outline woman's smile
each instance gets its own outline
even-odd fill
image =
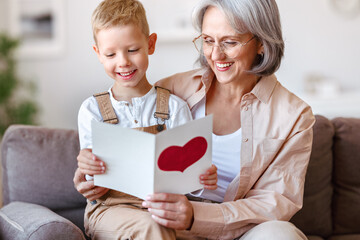
[[[233,62],[215,62],[216,67],[218,71],[226,71],[230,69],[233,64]]]

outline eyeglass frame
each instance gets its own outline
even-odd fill
[[[197,47],[195,42],[204,35],[202,34],[201,34],[197,37],[195,37],[192,41],[196,49],[199,53],[199,54],[204,55],[206,55],[202,52],[204,51],[199,50]],[[224,47],[220,44],[222,43],[218,44],[215,44],[215,42],[213,46],[210,47],[212,47],[211,52],[212,53],[215,46],[218,47],[219,47],[220,51],[224,54],[228,56],[224,51],[223,49]],[[249,40],[244,43],[239,42],[237,41],[241,46],[242,47],[246,45],[251,41],[257,37],[254,34]]]

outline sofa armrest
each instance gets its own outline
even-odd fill
[[[22,202],[13,202],[3,207],[0,211],[0,239],[16,239],[20,240],[24,239],[33,240],[64,239],[71,240],[77,240],[81,239],[86,240],[82,232],[78,227],[68,220],[55,213],[49,209],[40,205]]]

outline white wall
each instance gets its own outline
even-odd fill
[[[294,91],[303,88],[302,84],[305,78],[310,74],[318,74],[323,75],[328,78],[332,78],[341,83],[344,89],[360,88],[360,69],[358,57],[360,53],[360,14],[354,18],[350,18],[340,14],[329,4],[330,0],[305,0],[299,1],[277,0],[281,16],[284,36],[286,44],[286,49],[284,61],[278,75],[283,83]]]
[[[278,0],[278,4],[280,9],[286,46],[285,58],[278,74],[279,80],[292,91],[300,94],[304,88],[304,81],[309,74],[317,74],[339,81],[344,89],[360,88],[360,70],[358,58],[360,54],[360,16],[350,19],[340,16],[329,7],[328,0],[304,0],[300,1]],[[94,93],[105,90],[111,85],[112,80],[107,77],[92,50],[92,37],[90,23],[90,17],[93,10],[100,0],[63,0],[65,4],[65,27],[65,49],[60,56],[49,58],[34,58],[20,59],[18,70],[20,76],[26,80],[34,80],[38,86],[38,92],[36,99],[41,106],[40,121],[41,125],[52,127],[76,129],[77,112],[82,101]],[[174,73],[191,69],[196,56],[190,38],[184,36],[188,41],[159,41],[155,55],[150,57],[150,67],[148,73],[149,81],[154,82],[161,78]],[[145,5],[149,16],[156,17],[154,13],[160,6]],[[0,17],[7,11],[3,6],[6,0],[0,0]],[[162,21],[168,21],[173,16],[170,11],[162,10],[167,13]],[[0,26],[7,26],[2,16]],[[154,19],[150,19],[150,24]]]
[[[7,2],[4,0],[0,0],[0,31],[2,31],[6,29],[6,22],[8,15],[7,17],[7,12],[5,11],[7,8]]]

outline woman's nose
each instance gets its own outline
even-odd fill
[[[212,49],[211,56],[211,60],[215,61],[221,59],[222,59],[226,56],[224,52],[222,51],[220,46],[218,46],[214,45]]]

